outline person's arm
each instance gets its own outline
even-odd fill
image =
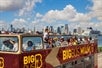
[[[5,46],[3,44],[1,48],[2,51],[5,50]]]
[[[13,51],[17,51],[18,49],[18,45],[19,44],[15,43],[13,49]]]

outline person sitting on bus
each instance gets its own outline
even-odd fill
[[[3,40],[3,44],[1,50],[4,50],[9,51],[11,47],[10,47],[9,43],[10,44],[9,40],[5,40],[4,42]],[[13,49],[13,46],[12,47]]]
[[[78,39],[78,44],[83,44],[85,42],[81,39],[83,38],[81,37],[79,38]]]
[[[3,41],[4,46],[3,44],[2,49],[2,50],[13,51],[17,51],[18,49],[18,45],[15,41],[8,39],[10,40]]]
[[[76,36],[74,36],[72,37],[73,41],[73,45],[78,45],[78,41]]]
[[[64,40],[64,37],[61,37],[60,42],[61,42],[61,46],[64,47],[64,46],[68,46],[68,42]]]
[[[95,40],[91,37],[89,37],[89,39],[90,43],[94,43]]]
[[[26,48],[25,46],[25,51],[30,51],[35,49],[34,45],[32,41],[28,41],[27,44]]]
[[[53,40],[54,39],[50,38],[48,40],[48,46],[47,44],[46,48],[53,48],[54,47]]]
[[[57,47],[61,46],[61,43],[57,37],[55,37],[53,38],[55,46]]]
[[[90,43],[90,40],[89,42],[88,37],[84,36],[84,40],[83,38],[84,44],[86,44]]]
[[[73,44],[73,39],[70,37],[68,40],[67,38],[68,46],[72,46]]]
[[[18,43],[14,42],[16,41],[10,40],[9,39],[10,42],[13,46],[12,51],[17,51],[18,49]]]

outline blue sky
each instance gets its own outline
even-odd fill
[[[10,0],[0,0],[0,22],[1,26],[0,27],[4,27],[2,25],[8,24],[12,24],[16,27],[18,26],[19,28],[22,24],[24,28],[25,27],[29,27],[28,28],[32,26],[32,24],[38,27],[42,27],[42,28],[47,25],[52,25],[56,27],[67,23],[68,25],[69,23],[70,27],[71,29],[74,25],[76,29],[78,27],[86,28],[86,24],[88,28],[90,26],[91,26],[95,28],[96,29],[97,29],[101,30],[102,28],[101,29],[102,21],[102,15],[101,13],[102,9],[100,9],[102,5],[101,3],[102,1],[100,0],[96,1],[98,0],[16,0],[18,1]],[[26,25],[29,24],[29,26]],[[96,11],[97,10],[99,11]],[[55,26],[56,25],[58,26]]]
[[[37,4],[36,8],[35,9],[36,12],[45,13],[50,10],[57,10],[55,9],[60,10],[62,10],[66,5],[70,4],[74,6],[77,10],[79,12],[83,12],[84,13],[88,11],[86,8],[86,6],[91,6],[92,4],[92,2],[88,0],[42,0],[44,1],[40,4]]]
[[[69,4],[73,5],[73,7],[75,7],[78,12],[80,12],[85,13],[89,11],[86,9],[86,6],[91,6],[92,4],[92,2],[88,0],[42,0],[42,3],[37,3],[35,7],[35,9],[34,7],[32,11],[35,11],[37,13],[38,12],[42,14],[44,14],[50,10],[57,10],[55,9],[60,10],[62,10],[65,6]],[[18,16],[16,16],[17,10],[7,10],[9,11],[0,12],[0,20],[4,20],[9,22],[9,23],[16,17]]]

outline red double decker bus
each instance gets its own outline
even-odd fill
[[[0,68],[98,68],[97,63],[97,42],[90,43],[86,44],[82,44],[74,46],[70,46],[58,47],[49,48],[45,49],[44,47],[44,43],[42,37],[43,36],[35,35],[19,34],[1,34],[0,37]],[[34,48],[28,47],[28,43],[30,47],[30,45],[34,46]],[[27,48],[29,49],[26,49]]]

